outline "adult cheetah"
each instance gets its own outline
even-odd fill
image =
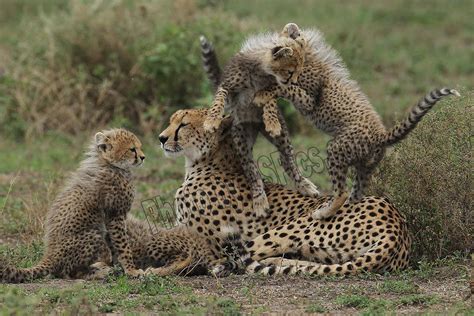
[[[242,173],[241,165],[235,157],[233,145],[229,131],[232,124],[232,118],[226,118],[218,131],[214,134],[205,133],[203,123],[208,113],[206,109],[178,110],[171,118],[169,126],[161,133],[159,137],[166,155],[171,157],[184,156],[186,173],[184,181],[175,196],[178,221],[186,226],[189,231],[196,233],[204,238],[212,238],[221,243],[222,227],[232,227],[241,234],[243,240],[247,242],[244,250],[252,256],[247,262],[249,272],[259,270],[270,273],[276,271],[257,262],[267,258],[293,257],[319,264],[315,273],[328,274],[338,274],[355,273],[361,270],[374,271],[392,271],[405,268],[408,264],[408,259],[411,241],[405,220],[395,207],[385,198],[373,197],[366,197],[354,204],[344,204],[332,218],[323,220],[314,219],[311,214],[315,208],[328,201],[329,197],[312,198],[306,196],[277,184],[266,184],[265,188],[270,207],[265,217],[258,217],[252,210],[252,198],[251,189]],[[155,245],[155,250],[164,249],[166,244]]]

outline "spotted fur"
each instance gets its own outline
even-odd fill
[[[295,24],[287,24],[281,34],[276,33],[271,35],[271,40],[265,42],[265,46],[254,47],[256,42],[260,41],[261,35],[250,37],[244,44],[240,52],[230,60],[223,75],[221,75],[213,47],[205,38],[201,36],[202,55],[205,69],[212,84],[217,87],[217,93],[208,118],[204,125],[206,130],[214,131],[219,125],[222,119],[225,103],[234,119],[232,130],[232,135],[237,154],[242,163],[243,169],[248,182],[252,184],[253,207],[258,216],[263,216],[268,206],[267,198],[263,187],[263,183],[252,155],[252,150],[259,131],[278,148],[283,166],[286,172],[295,184],[296,188],[303,194],[316,196],[320,194],[315,185],[301,175],[296,165],[293,149],[289,137],[289,133],[283,117],[276,105],[258,107],[251,102],[256,92],[274,85],[278,82],[282,84],[286,84],[297,79],[304,61],[300,53],[305,45],[299,38],[293,39],[288,34],[295,35],[299,30]],[[223,81],[217,81],[221,76]]]
[[[27,282],[48,275],[59,277],[76,277],[90,270],[93,263],[102,259],[105,250],[110,246],[112,256],[120,263],[128,275],[135,276],[144,272],[136,269],[128,241],[125,221],[134,197],[131,169],[142,164],[145,157],[141,149],[141,144],[138,138],[132,133],[123,129],[114,129],[97,133],[86,154],[87,158],[81,162],[79,169],[71,176],[53,203],[48,212],[45,224],[45,254],[38,264],[31,268],[21,269],[4,264],[0,272],[0,280],[7,282]],[[111,240],[109,245],[106,239]]]
[[[327,165],[333,188],[333,199],[325,205],[314,212],[313,216],[319,219],[333,216],[345,202],[348,196],[346,185],[346,180],[349,167],[355,167],[356,177],[349,201],[353,203],[361,200],[370,177],[376,167],[383,157],[386,146],[394,144],[404,138],[416,125],[427,112],[443,97],[449,95],[460,95],[456,90],[445,88],[433,90],[414,106],[407,118],[388,131],[366,97],[361,91],[357,83],[350,79],[348,71],[339,55],[325,42],[321,32],[314,30],[304,30],[297,35],[307,42],[304,68],[295,85],[283,86],[274,86],[268,91],[259,92],[253,101],[271,107],[276,106],[276,97],[285,97],[295,105],[296,109],[317,127],[333,136],[327,147]]]
[[[357,272],[362,270],[375,271],[392,271],[405,268],[408,264],[411,241],[405,220],[391,202],[384,198],[376,197],[367,197],[356,203],[343,205],[334,217],[323,220],[314,219],[311,215],[313,210],[328,201],[328,197],[317,198],[305,196],[277,184],[266,183],[265,188],[269,203],[269,209],[265,217],[258,217],[252,209],[252,199],[251,188],[243,175],[242,167],[234,152],[234,144],[231,138],[230,129],[232,125],[232,118],[226,117],[215,135],[204,132],[203,123],[207,115],[207,110],[179,110],[171,117],[169,126],[159,135],[166,155],[185,156],[186,172],[183,183],[176,193],[175,202],[179,223],[202,238],[216,240],[221,246],[223,241],[220,237],[223,227],[233,227],[243,241],[247,242],[244,250],[237,245],[237,254],[243,256],[248,252],[251,256],[250,261],[246,261],[248,272],[266,271],[264,258],[294,257],[304,261],[311,261],[314,267],[322,265],[317,273],[328,274],[332,273],[343,274]],[[215,265],[214,272],[219,273],[235,266],[227,262]],[[160,242],[155,244],[155,252],[160,254],[172,241]]]

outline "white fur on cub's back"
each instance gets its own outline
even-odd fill
[[[315,28],[310,29],[302,29],[301,33],[308,46],[307,53],[314,56],[315,59],[327,66],[327,70],[334,76],[334,79],[338,80],[355,92],[357,97],[362,98],[368,101],[366,96],[360,89],[359,85],[354,80],[350,79],[350,74],[345,64],[337,51],[333,49],[330,45],[326,43],[324,36],[321,31]],[[251,36],[245,40],[240,51],[242,53],[253,53],[270,50],[278,44],[281,38],[280,34],[277,32],[269,32]],[[307,60],[309,59],[307,55]]]
[[[251,36],[247,38],[241,46],[240,53],[251,53],[259,51],[265,51],[270,50],[275,47],[275,46],[279,41],[280,35],[276,32],[266,32],[268,33],[263,33]]]

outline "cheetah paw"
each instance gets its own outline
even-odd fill
[[[280,124],[278,123],[280,122],[274,122],[270,123],[266,123],[265,125],[265,129],[267,133],[268,132],[271,137],[274,138],[281,135],[281,133],[282,129]]]
[[[220,278],[221,277],[226,277],[230,275],[231,274],[231,270],[230,272],[225,265],[215,265],[211,270],[211,274],[216,277]]]
[[[332,216],[334,216],[339,209],[344,203],[347,199],[347,193],[343,193],[342,195],[336,198],[332,198],[327,202],[325,202],[317,209],[312,213],[312,218],[315,219],[319,220],[326,219]]]
[[[295,183],[295,186],[298,192],[306,196],[317,197],[321,195],[321,194],[318,190],[317,186],[310,181],[310,180],[306,178],[302,178],[302,180],[297,183]]]
[[[264,191],[262,194],[253,197],[253,210],[255,211],[257,218],[266,216],[266,210],[269,209],[269,205],[267,197]]]
[[[213,132],[217,131],[222,121],[223,120],[214,116],[209,116],[204,122],[203,126],[205,131],[209,132]]]
[[[322,204],[319,208],[314,211],[313,210],[312,217],[313,219],[320,220],[325,219],[333,215],[330,211],[331,211],[332,207],[332,201],[330,201]]]
[[[141,269],[127,269],[125,272],[126,275],[130,277],[139,277],[145,275],[145,272]]]

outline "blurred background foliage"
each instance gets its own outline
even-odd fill
[[[473,251],[473,166],[472,162],[474,55],[474,7],[472,0],[394,0],[388,1],[366,0],[355,1],[333,0],[238,0],[134,0],[0,0],[0,201],[4,198],[5,220],[4,231],[31,234],[33,227],[41,227],[41,219],[58,184],[57,180],[31,184],[30,192],[43,192],[35,201],[13,197],[7,202],[10,174],[26,170],[40,178],[60,177],[81,158],[82,144],[88,134],[107,126],[124,126],[148,138],[162,129],[172,112],[179,108],[208,106],[212,98],[211,90],[202,70],[198,36],[204,34],[214,43],[222,65],[237,51],[245,37],[252,33],[279,30],[290,20],[305,28],[318,27],[346,62],[354,80],[358,82],[388,126],[405,115],[407,109],[433,87],[448,86],[460,89],[464,97],[439,103],[408,139],[395,147],[382,164],[372,184],[372,193],[390,196],[406,215],[415,234],[415,261],[422,257],[436,258],[458,251]],[[183,176],[180,164],[165,162],[158,167],[150,163],[143,172],[140,190],[143,196],[174,191]],[[287,102],[280,102],[293,134],[296,149],[318,145],[324,153],[326,138],[306,123]],[[256,149],[260,154],[275,150],[262,140]],[[328,190],[327,174],[312,179]],[[32,210],[31,219],[21,213],[22,209]],[[162,158],[157,149],[154,154]]]

